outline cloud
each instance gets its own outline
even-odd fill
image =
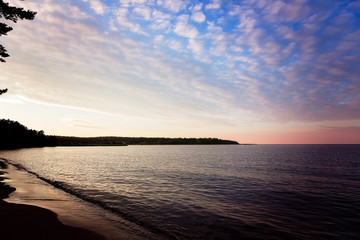
[[[329,17],[329,6],[323,11],[311,8],[316,6],[300,1],[295,1],[293,5],[279,0],[260,5],[243,4],[239,6],[234,6],[228,15],[239,18],[238,29],[242,32],[231,45],[232,54],[228,54],[234,61],[238,60],[245,63],[243,70],[264,83],[251,86],[253,90],[251,95],[254,103],[258,102],[264,111],[281,119],[303,121],[317,121],[323,119],[356,119],[358,116],[355,104],[360,102],[348,85],[359,89],[358,84],[354,84],[353,80],[358,72],[353,61],[359,45],[352,41],[347,41],[346,38],[356,39],[350,36],[355,33],[353,23],[357,21],[352,15],[345,11],[337,10],[333,16],[332,21],[326,21]],[[263,27],[266,21],[274,22],[273,28],[267,28]],[[254,11],[258,7],[265,12],[263,16]],[[295,28],[285,23],[299,21]],[[246,57],[237,55],[236,50],[242,53],[247,53]],[[345,53],[349,47],[356,51],[353,53]],[[256,94],[261,94],[263,99],[255,99]],[[343,93],[353,96],[347,98]],[[309,15],[310,11],[316,14]],[[335,5],[333,9],[340,7]],[[251,67],[247,64],[252,62]],[[226,36],[227,41],[231,40]]]
[[[186,37],[189,38],[195,38],[197,37],[199,33],[196,27],[188,23],[189,16],[184,14],[182,15],[181,15],[177,18],[177,22],[174,28],[174,32],[180,36]]]
[[[167,14],[161,11],[155,9],[152,14],[153,18],[156,19],[168,20],[172,18],[170,14]]]
[[[205,6],[206,10],[213,9],[219,9],[221,6],[221,0],[211,0],[213,1]]]
[[[162,35],[157,35],[156,37],[155,35],[154,42],[158,44],[162,44],[164,41],[164,36]]]
[[[94,109],[104,112],[112,112],[140,116],[165,117],[170,113],[174,116],[184,117],[182,113],[192,113],[194,108],[201,111],[206,107],[201,107],[203,99],[197,102],[192,94],[189,80],[194,79],[194,74],[203,75],[202,73],[193,73],[202,70],[197,67],[182,60],[154,51],[122,33],[120,37],[117,32],[102,34],[94,22],[82,21],[77,22],[64,16],[56,14],[49,16],[41,15],[34,24],[37,29],[30,29],[26,24],[18,26],[16,33],[11,40],[9,47],[16,46],[22,41],[26,42],[14,51],[14,62],[5,65],[4,74],[7,78],[16,79],[20,85],[16,87],[8,86],[14,89],[14,93],[40,102],[68,106],[75,106],[86,109]],[[129,21],[127,17],[129,13],[128,9],[119,8],[115,15]],[[182,43],[174,39],[168,42],[174,49],[183,47]],[[46,37],[38,39],[38,36],[45,36],[43,29],[47,29]],[[36,52],[30,51],[37,48]],[[197,46],[193,44],[193,50]],[[187,97],[183,97],[184,92]]]
[[[276,0],[278,1],[271,1],[271,3],[267,4],[267,5],[264,10],[265,15],[265,19],[275,22],[282,21],[291,22],[298,21],[303,19],[310,13],[310,9],[308,5],[308,0],[296,0],[289,2],[285,2],[281,0]]]
[[[144,19],[149,21],[151,18],[151,9],[148,7],[143,6],[141,7],[137,7],[133,9],[133,12],[144,18]]]
[[[228,46],[232,40],[232,38],[223,32],[223,29],[212,22],[208,22],[208,24],[207,28],[208,32],[207,37],[212,40],[211,45],[210,51],[213,55],[218,56],[223,56],[229,53],[226,52]]]
[[[183,48],[183,44],[180,42],[174,39],[173,39],[169,41],[168,44],[169,48],[170,48],[177,51],[181,51]]]
[[[134,23],[128,20],[127,16],[129,12],[130,11],[126,8],[120,8],[115,11],[115,12],[117,24],[126,28],[132,31],[140,34],[147,35],[144,31],[141,30],[141,27],[139,23]]]
[[[105,12],[105,7],[101,1],[97,0],[82,0],[85,2],[89,2],[90,6],[95,12],[97,14],[103,15]]]
[[[200,3],[198,4],[197,4],[193,6],[189,7],[189,10],[194,12],[201,11],[203,5],[204,4]]]
[[[99,126],[95,123],[90,121],[76,118],[72,118],[68,119],[64,119],[65,122],[75,127],[87,128],[96,129],[103,129],[103,128]]]
[[[354,9],[355,11],[359,11],[360,9],[360,2],[358,1],[354,1],[352,2],[348,5],[350,9]]]
[[[198,40],[196,40],[192,38],[190,39],[189,40],[188,48],[192,51],[194,55],[198,57],[201,56],[201,55],[203,51],[203,44]]]
[[[182,0],[158,0],[157,3],[160,6],[172,12],[176,13],[180,11],[181,10],[185,9],[186,4],[184,4]]]
[[[119,0],[120,3],[122,7],[129,7],[143,5],[147,4],[150,5],[154,4],[154,0]]]
[[[205,22],[206,18],[204,14],[202,12],[198,11],[199,12],[195,12],[191,15],[191,19],[196,22],[203,23],[201,22]]]
[[[359,20],[353,9],[354,2],[348,5],[331,2],[324,7],[320,3],[295,1],[292,5],[285,1],[246,1],[223,4],[214,1],[207,5],[199,4],[185,5],[190,2],[169,1],[135,1],[121,1],[110,12],[103,1],[104,9],[96,14],[91,9],[73,1],[45,1],[38,4],[30,1],[17,2],[40,13],[33,22],[19,22],[9,36],[3,39],[12,57],[2,68],[1,84],[11,89],[13,94],[53,104],[93,109],[105,112],[114,112],[136,116],[154,116],[162,118],[173,114],[182,117],[196,116],[203,119],[210,119],[209,115],[220,115],[229,121],[236,121],[233,116],[240,116],[244,113],[255,116],[260,121],[302,121],[307,122],[329,120],[360,119],[359,55]],[[220,6],[219,11],[205,11]]]
[[[344,127],[334,126],[321,126],[321,128],[323,131],[340,132],[358,132],[359,134],[358,136],[360,136],[360,130],[360,126],[348,126]]]
[[[242,11],[241,9],[241,13],[231,13],[239,16],[239,23],[237,26],[237,28],[246,33],[251,33],[254,29],[259,23],[258,17],[252,10],[248,10],[243,12]]]
[[[171,25],[170,21],[172,18],[170,14],[167,14],[155,9],[152,13],[152,21],[151,28],[156,29],[169,29]]]
[[[293,28],[292,28],[288,26],[279,26],[277,29],[278,34],[283,38],[289,40],[295,40],[296,34]]]

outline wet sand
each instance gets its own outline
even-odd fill
[[[97,239],[107,239],[111,240],[130,239],[138,240],[151,239],[164,239],[156,234],[154,234],[145,229],[114,214],[94,204],[84,201],[53,186],[45,182],[33,175],[15,166],[8,160],[0,158],[0,238],[5,240],[12,239]]]
[[[30,205],[9,203],[4,201],[4,199],[8,198],[10,194],[16,190],[16,189],[7,184],[7,178],[5,177],[7,165],[3,162],[0,162],[0,239],[8,240],[27,239],[86,239],[101,240],[106,238],[99,234],[83,228],[68,226],[59,221],[55,213],[47,209]]]

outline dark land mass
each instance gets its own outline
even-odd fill
[[[0,119],[0,149],[22,148],[27,147],[42,147],[47,145],[47,140],[45,135],[43,131],[38,131],[29,129],[23,125],[16,121],[8,120],[4,119]]]
[[[216,138],[156,138],[134,137],[91,137],[87,138],[77,137],[52,136],[56,141],[55,145],[60,146],[96,146],[125,145],[172,145],[195,144],[238,144],[237,142],[229,140],[223,140]]]
[[[58,146],[115,146],[138,145],[178,145],[209,144],[239,144],[238,142],[229,140],[224,140],[216,138],[166,138],[158,137],[154,138],[138,137],[115,137],[111,136],[101,137],[80,137],[58,136],[46,136],[43,131],[36,131],[28,128],[16,121],[0,119],[0,149],[11,149],[31,147]]]

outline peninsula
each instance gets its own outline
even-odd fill
[[[0,149],[5,149],[29,147],[60,146],[116,146],[139,145],[175,145],[216,144],[239,144],[238,142],[230,140],[224,140],[216,138],[175,138],[153,137],[118,137],[114,136],[92,137],[82,137],[45,135],[43,131],[36,131],[28,128],[16,121],[1,119],[0,122],[0,132],[2,133],[0,137]]]

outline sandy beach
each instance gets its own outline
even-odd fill
[[[9,203],[4,200],[12,193],[17,190],[7,183],[6,172],[7,165],[1,161],[0,166],[0,238],[6,240],[29,239],[92,239],[97,240],[106,239],[101,235],[87,229],[65,225],[59,221],[55,213],[47,209],[30,205]]]

